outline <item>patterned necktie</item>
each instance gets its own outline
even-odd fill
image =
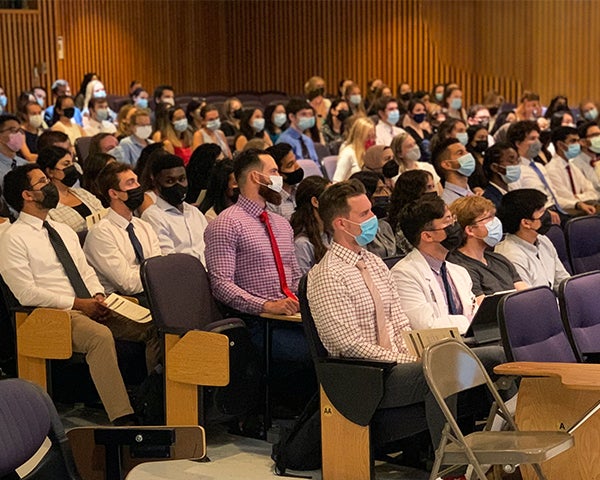
[[[130,222],[126,228],[127,232],[128,232],[129,238],[133,247],[135,254],[137,260],[140,265],[143,263],[144,259],[143,249],[141,244],[135,233],[133,223]]]
[[[67,248],[59,234],[48,222],[44,221],[43,226],[48,232],[48,236],[51,244],[57,256],[59,261],[62,265],[66,275],[73,288],[77,298],[92,298],[92,297],[81,276]]]
[[[269,219],[267,211],[263,211],[259,216],[261,222],[264,223],[269,237],[276,265],[282,292],[289,298],[298,301],[296,296],[289,288],[287,284],[284,268],[279,249]]]
[[[559,212],[563,214],[567,214],[567,212],[563,210],[560,206],[556,197],[554,193],[550,187],[544,175],[541,171],[536,164],[534,160],[530,160],[530,166],[534,171],[544,185],[547,190],[550,194],[553,200],[555,207]]]
[[[444,261],[440,268],[440,274],[442,278],[443,283],[447,299],[448,310],[450,315],[455,315],[459,313],[453,298],[451,286],[448,278],[447,271],[446,263]]]
[[[378,342],[381,347],[391,350],[392,348],[391,340],[386,326],[385,313],[385,309],[380,295],[375,285],[371,276],[368,271],[364,260],[359,259],[356,264],[371,295],[375,306],[375,313],[377,330]]]
[[[301,135],[299,139],[300,141],[302,153],[302,159],[311,159],[309,151],[307,146],[302,136]]]

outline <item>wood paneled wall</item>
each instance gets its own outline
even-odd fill
[[[585,97],[600,98],[595,80],[600,74],[600,51],[595,33],[600,22],[600,11],[595,0],[283,0],[39,0],[39,10],[22,12],[0,11],[0,82],[9,92],[12,106],[20,90],[39,82],[48,87],[54,78],[63,77],[69,80],[75,93],[85,72],[94,71],[102,76],[109,93],[126,94],[130,80],[138,79],[149,89],[162,82],[172,83],[178,92],[282,89],[292,93],[302,92],[304,82],[315,73],[326,78],[330,92],[335,92],[340,78],[353,78],[364,88],[369,78],[380,77],[394,89],[402,81],[409,81],[415,89],[430,89],[435,82],[454,80],[462,86],[468,103],[481,101],[486,91],[494,88],[514,102],[525,88],[539,92],[545,104],[557,93],[568,94],[572,104]],[[34,79],[34,65],[45,61],[48,74]],[[64,38],[64,60],[57,59],[57,36]]]

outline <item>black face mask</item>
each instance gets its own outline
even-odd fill
[[[486,140],[482,140],[484,141],[477,141],[474,148],[476,152],[483,154],[488,148],[488,141]]]
[[[494,106],[489,108],[490,115],[493,117],[498,113],[499,107]]]
[[[233,203],[236,203],[239,197],[240,193],[240,191],[238,187],[234,187],[233,190],[232,196],[230,198]]]
[[[307,96],[309,100],[313,100],[315,98],[319,96],[323,96],[325,92],[324,88],[321,87],[313,90],[309,92]]]
[[[372,207],[371,208],[372,211],[377,217],[379,219],[385,218],[387,215],[390,203],[390,196],[375,196],[371,198]]]
[[[412,93],[410,92],[409,92],[401,95],[401,99],[404,101],[410,101],[412,97]]]
[[[72,187],[80,178],[80,174],[75,165],[72,165],[62,170],[65,177],[61,181],[64,185],[68,187]]]
[[[234,110],[232,113],[233,118],[240,120],[242,115],[242,109],[240,108],[241,109]]]
[[[299,183],[303,180],[304,176],[304,169],[300,168],[290,173],[284,172],[282,172],[284,176],[284,182],[288,184],[289,185],[295,185]]]
[[[59,193],[57,187],[53,183],[49,183],[39,190],[44,196],[41,201],[37,202],[42,208],[47,209],[51,209],[55,208],[58,204],[59,200]]]
[[[344,122],[350,115],[350,114],[349,110],[342,110],[338,111],[337,117],[339,121]]]
[[[444,228],[444,232],[446,233],[446,239],[439,243],[450,252],[455,250],[460,247],[463,241],[464,236],[464,232],[461,226],[457,221],[455,223]]]
[[[170,204],[177,207],[185,200],[187,194],[188,188],[178,183],[170,187],[160,187],[159,192],[161,197]]]
[[[129,209],[129,210],[133,211],[140,207],[144,200],[144,192],[141,186],[133,189],[127,190],[123,192],[128,194],[128,199],[123,202]]]
[[[74,117],[75,112],[75,108],[73,107],[69,107],[64,109],[63,110],[63,114],[66,118],[70,119]]]
[[[541,223],[541,226],[537,229],[537,233],[541,235],[545,235],[549,230],[552,225],[551,215],[550,215],[549,211],[546,210],[542,216],[539,219]]]

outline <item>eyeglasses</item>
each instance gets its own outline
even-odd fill
[[[476,226],[481,223],[486,223],[491,220],[496,216],[494,215],[489,215],[479,220],[475,220],[470,226]]]
[[[37,182],[30,186],[31,187],[27,190],[33,190],[35,186],[42,184],[44,186],[50,183],[51,181],[50,179],[46,177],[41,177]]]
[[[435,228],[427,229],[424,231],[438,231],[443,230],[449,226],[450,226],[454,225],[457,221],[457,219],[456,215],[452,215],[451,217],[445,217],[441,220],[447,221],[448,220],[452,220],[451,223],[450,223],[444,227],[440,228]]]

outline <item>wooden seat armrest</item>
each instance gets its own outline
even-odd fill
[[[26,310],[15,313],[17,347],[18,355],[23,356],[44,359],[69,359],[72,355],[71,317],[69,311],[47,308],[35,308],[29,314]]]
[[[566,363],[550,362],[512,362],[495,366],[494,372],[501,375],[529,376],[546,377],[559,377],[563,385],[567,388],[573,388],[587,390],[597,390],[600,386],[600,365],[596,364]]]

